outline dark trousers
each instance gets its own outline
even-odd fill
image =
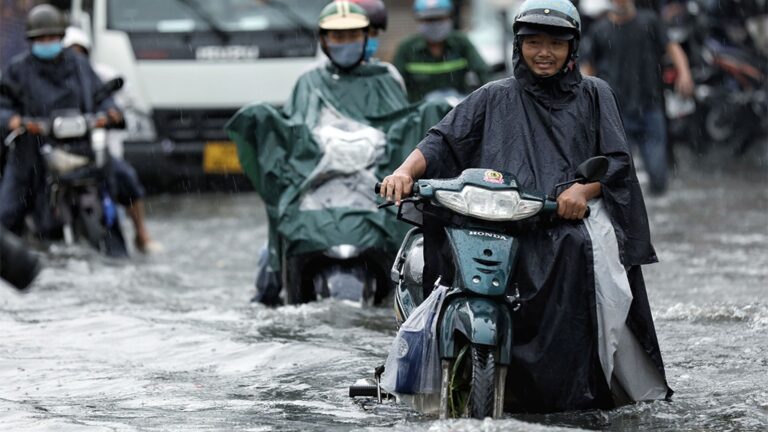
[[[43,161],[38,150],[40,143],[35,137],[24,136],[17,139],[15,148],[10,152],[0,184],[0,223],[7,229],[19,235],[23,228],[25,216],[31,212],[38,229],[45,231],[51,228],[49,205],[45,191],[45,171]]]
[[[623,115],[624,127],[629,143],[639,149],[646,170],[650,179],[651,193],[662,193],[666,191],[668,180],[668,170],[666,120],[663,110],[659,109],[652,109],[636,115],[628,114]]]

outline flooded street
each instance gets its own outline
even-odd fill
[[[717,166],[711,162],[682,167],[667,196],[648,199],[654,242],[662,263],[645,268],[649,295],[670,384],[676,392],[673,401],[642,404],[607,412],[596,411],[539,416],[516,416],[501,420],[440,422],[419,415],[398,404],[363,408],[347,398],[347,386],[382,363],[395,331],[391,308],[363,309],[354,304],[332,301],[275,309],[250,304],[257,253],[267,235],[263,208],[256,194],[213,194],[155,197],[149,200],[150,230],[165,247],[164,253],[150,258],[138,256],[127,262],[111,262],[84,248],[53,247],[46,255],[46,266],[29,294],[20,296],[4,285],[0,289],[0,429],[12,431],[404,431],[512,431],[572,429],[628,430],[714,430],[761,431],[768,427],[768,169],[747,164]]]

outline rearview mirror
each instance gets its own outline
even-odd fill
[[[97,105],[104,101],[114,93],[122,88],[124,84],[124,81],[122,77],[117,77],[106,82],[95,92],[94,97],[94,103]]]
[[[577,168],[576,173],[579,178],[579,183],[591,183],[600,181],[605,175],[609,166],[609,161],[607,157],[603,156],[597,156],[589,159],[580,164]]]

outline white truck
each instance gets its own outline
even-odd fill
[[[234,144],[228,141],[223,126],[236,110],[249,103],[259,101],[280,105],[286,101],[297,78],[318,60],[318,46],[314,29],[317,15],[330,0],[72,0],[71,20],[92,37],[91,61],[95,64],[104,64],[119,72],[125,78],[132,102],[126,116],[131,126],[124,142],[124,157],[135,166],[145,183],[168,186],[171,182],[209,176],[229,176],[241,173]]]

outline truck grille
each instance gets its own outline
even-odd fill
[[[163,109],[155,110],[153,115],[159,139],[170,139],[175,142],[184,142],[197,141],[199,142],[228,140],[223,128],[227,121],[233,116],[236,111],[229,109]]]

